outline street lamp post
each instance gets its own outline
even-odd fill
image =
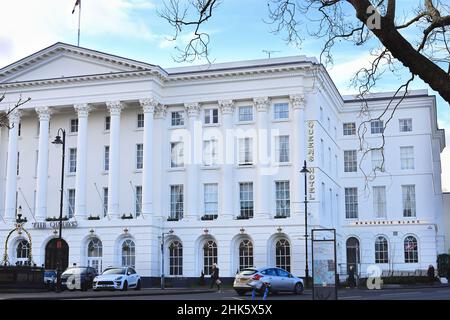
[[[162,232],[161,239],[161,289],[165,289],[165,276],[164,272],[165,268],[164,262],[165,252],[164,253],[165,245],[165,236],[173,234],[175,232],[171,229],[167,232]]]
[[[305,220],[304,225],[305,223],[305,284],[308,285],[309,274],[308,253],[308,218],[307,207],[308,203],[307,194],[307,175],[310,171],[307,168],[306,164],[306,160],[305,159],[304,164],[304,165],[301,171],[300,172],[304,174],[304,202]]]
[[[62,256],[61,252],[62,248],[62,233],[63,205],[64,183],[64,174],[65,154],[66,130],[59,128],[55,139],[52,143],[56,145],[62,145],[62,151],[61,180],[60,201],[59,224],[59,232],[57,246],[57,279],[56,292],[61,292],[61,278]],[[61,139],[60,133],[61,131],[62,137]]]

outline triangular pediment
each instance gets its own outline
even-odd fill
[[[0,83],[23,82],[50,79],[55,79],[91,75],[136,71],[152,69],[153,65],[84,48],[74,46],[62,43],[56,43],[56,44],[27,57],[1,69],[0,70]]]

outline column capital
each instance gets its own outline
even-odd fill
[[[153,97],[149,97],[151,98],[144,98],[139,100],[140,105],[142,106],[143,110],[146,114],[148,112],[153,114],[160,103]]]
[[[154,113],[154,118],[161,119],[165,118],[167,109],[167,105],[158,104],[155,108]]]
[[[21,116],[22,114],[20,110],[16,109],[14,109],[14,110],[8,113],[8,119],[10,124],[18,124],[20,122]]]
[[[267,112],[270,106],[271,100],[269,97],[257,97],[253,99],[254,105],[256,108],[258,112]]]
[[[36,107],[35,110],[38,115],[39,121],[49,121],[52,113],[53,113],[53,110],[51,108],[47,107]]]
[[[234,100],[219,100],[218,102],[220,110],[221,110],[222,114],[233,114],[235,106],[235,104]]]
[[[199,103],[187,103],[183,106],[185,106],[185,109],[188,114],[188,117],[198,117],[200,112],[200,107]]]
[[[111,115],[120,115],[120,114],[122,110],[125,106],[123,102],[119,101],[108,101],[110,102],[106,102],[107,107],[109,110]]]
[[[304,94],[293,94],[289,96],[293,109],[304,109],[306,105],[306,99]]]
[[[91,109],[91,107],[89,104],[85,103],[80,103],[82,104],[76,104],[74,105],[74,109],[75,109],[78,115],[78,117],[87,117]]]

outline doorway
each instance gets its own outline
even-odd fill
[[[69,247],[66,241],[62,239],[60,240],[56,238],[49,241],[46,246],[45,253],[45,268],[47,269],[56,270],[58,265],[58,250],[61,254],[61,271],[67,270],[69,259]]]

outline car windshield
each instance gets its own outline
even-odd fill
[[[57,274],[53,271],[46,271],[44,274],[45,277],[51,277],[56,275]]]
[[[244,269],[246,270],[242,270],[240,273],[240,275],[252,275],[256,273],[257,271],[253,269]]]
[[[87,268],[70,268],[66,270],[63,274],[70,274],[68,275],[73,274],[80,274],[85,273],[86,269]]]
[[[115,274],[119,274],[121,275],[126,274],[126,268],[112,268],[110,269],[106,269],[102,274],[102,275]]]

